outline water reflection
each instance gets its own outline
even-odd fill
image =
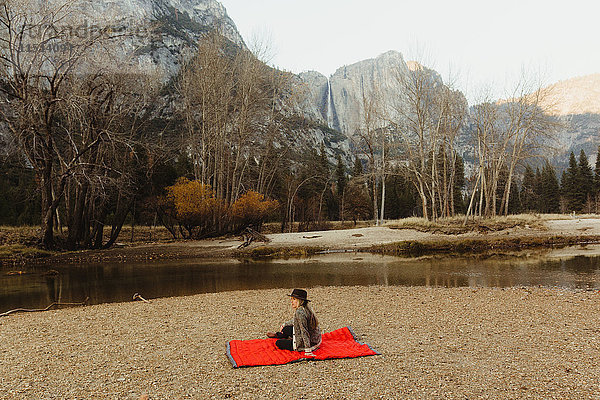
[[[334,254],[318,256],[307,260],[256,262],[189,260],[176,262],[170,261],[129,264],[94,264],[65,267],[58,266],[26,269],[24,274],[11,274],[7,271],[0,271],[0,312],[16,308],[42,308],[54,302],[77,303],[89,297],[92,304],[130,300],[135,292],[149,298],[190,295],[199,293],[254,289],[325,286],[382,285],[452,287],[478,286],[497,287],[530,286],[556,286],[566,288],[600,288],[600,256],[578,256],[567,258],[557,258],[484,260],[455,258],[411,260],[360,254]]]

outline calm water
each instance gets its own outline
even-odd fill
[[[252,289],[358,285],[386,285],[447,287],[470,286],[506,287],[517,286],[547,286],[575,289],[600,288],[600,257],[597,250],[593,255],[567,255],[548,257],[480,260],[457,258],[409,260],[353,253],[324,255],[304,260],[264,262],[252,262],[191,260],[128,264],[91,264],[65,267],[21,268],[22,275],[13,275],[10,270],[0,270],[0,312],[18,308],[43,308],[54,302],[81,302],[88,296],[90,304],[109,302],[130,301],[135,292],[147,298],[190,295],[200,293]],[[58,274],[47,274],[48,270],[56,270]]]

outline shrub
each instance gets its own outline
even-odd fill
[[[175,184],[166,188],[167,196],[167,200],[174,206],[175,212],[175,216],[178,222],[187,232],[188,238],[199,238],[216,232],[217,228],[216,223],[224,208],[219,200],[215,198],[214,193],[211,187],[198,181],[191,181],[185,178],[179,178]]]
[[[278,201],[265,199],[263,195],[251,190],[249,190],[231,205],[229,212],[235,228],[238,231],[248,226],[253,226],[258,230],[268,215],[274,211],[279,207]]]

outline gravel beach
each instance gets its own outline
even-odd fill
[[[138,399],[146,395],[149,399],[260,398],[352,399],[365,398],[410,398],[429,399],[520,398],[600,399],[600,294],[595,291],[570,291],[546,288],[517,288],[513,289],[397,287],[370,286],[366,287],[311,287],[308,292],[323,329],[327,331],[349,325],[359,337],[382,354],[378,356],[342,360],[306,361],[289,365],[233,369],[225,353],[228,340],[262,338],[267,330],[274,330],[291,315],[287,289],[229,292],[128,303],[108,304],[35,313],[14,314],[0,319],[0,399]]]

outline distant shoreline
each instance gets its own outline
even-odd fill
[[[456,234],[424,231],[391,224],[381,227],[368,227],[322,231],[267,234],[269,243],[254,242],[242,250],[237,249],[242,242],[240,237],[165,242],[165,241],[118,245],[106,250],[86,250],[71,252],[59,252],[36,258],[29,258],[12,255],[0,257],[0,263],[4,266],[69,264],[113,262],[112,263],[161,260],[228,258],[284,258],[304,256],[322,252],[349,251],[365,251],[392,255],[415,256],[426,254],[503,254],[525,250],[600,243],[600,217],[547,219],[534,226],[512,226],[496,230],[480,232],[465,232]]]

